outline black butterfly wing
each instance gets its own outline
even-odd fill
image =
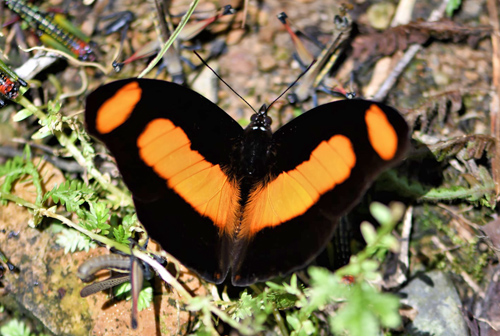
[[[402,116],[394,109],[383,104],[361,100],[345,100],[322,105],[307,112],[280,128],[273,136],[277,162],[271,169],[268,181],[256,187],[245,210],[246,214],[238,248],[239,253],[233,262],[232,279],[234,285],[245,285],[264,280],[302,268],[319,254],[331,238],[339,218],[352,208],[381,171],[392,166],[401,160],[409,144],[408,127]]]
[[[191,90],[170,82],[146,79],[129,79],[118,81],[102,86],[88,96],[85,119],[89,132],[105,143],[114,157],[125,182],[132,192],[138,217],[150,235],[168,252],[209,281],[222,282],[226,276],[229,265],[227,248],[223,233],[232,230],[225,225],[232,222],[238,206],[239,188],[236,180],[229,172],[230,154],[243,131],[238,123],[213,103]]]

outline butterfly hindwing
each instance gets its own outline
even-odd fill
[[[273,137],[276,162],[269,172],[269,182],[264,183],[250,195],[249,204],[245,209],[248,220],[243,222],[246,232],[239,244],[239,258],[234,262],[232,271],[233,283],[243,285],[268,279],[279,274],[285,274],[305,266],[320,252],[331,238],[338,219],[355,205],[377,175],[400,160],[409,144],[408,127],[397,111],[383,104],[361,100],[345,100],[319,106],[305,113],[277,130]]]
[[[225,223],[235,222],[228,217],[234,216],[238,200],[238,187],[233,176],[229,176],[228,169],[230,153],[243,130],[236,121],[210,101],[195,92],[176,84],[163,81],[146,79],[129,79],[111,83],[97,89],[87,98],[86,121],[89,132],[104,142],[114,156],[125,181],[133,195],[138,217],[152,237],[185,265],[199,272],[205,279],[217,282],[224,278],[228,268],[227,247],[220,235],[225,229]]]

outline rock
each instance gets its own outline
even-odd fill
[[[93,256],[109,253],[106,248],[102,247],[83,252],[65,254],[63,249],[56,243],[58,235],[44,225],[39,228],[32,228],[27,224],[33,221],[33,214],[25,208],[10,202],[0,207],[0,247],[3,252],[17,268],[16,272],[5,271],[0,281],[0,304],[8,310],[21,311],[28,316],[37,320],[54,335],[106,335],[110,336],[147,335],[156,335],[160,329],[167,334],[184,334],[191,318],[189,312],[185,310],[180,298],[175,291],[169,291],[157,277],[153,301],[150,307],[138,313],[139,328],[135,331],[130,328],[131,302],[111,300],[106,292],[100,292],[85,298],[80,298],[80,291],[85,285],[76,275],[77,267],[85,260]],[[54,185],[62,183],[64,179],[61,172],[45,162],[41,162],[37,166],[43,179],[42,187],[46,190],[52,189]],[[36,191],[29,178],[16,182],[13,193],[29,202],[35,202]],[[206,294],[203,286],[185,270],[181,269],[180,279],[192,294]],[[147,248],[155,249],[152,241]]]
[[[368,8],[367,13],[368,19],[372,27],[379,30],[383,30],[388,28],[395,11],[395,6],[391,3],[387,2],[385,3],[377,3],[373,5]]]
[[[491,246],[497,257],[498,258],[500,259],[500,218],[498,218],[482,226],[481,229],[485,232],[487,236],[486,238],[488,242],[488,245]]]
[[[227,34],[227,38],[226,41],[227,45],[235,45],[239,43],[245,34],[246,33],[245,29],[233,29]]]
[[[259,70],[263,72],[269,72],[274,69],[277,65],[277,63],[274,56],[266,54],[267,55],[262,55],[258,60],[258,62]]]
[[[500,335],[500,308],[499,304],[500,294],[500,267],[498,266],[494,269],[484,300],[480,301],[481,310],[479,322],[480,334],[482,336],[496,336]]]
[[[207,98],[215,104],[219,103],[218,102],[219,80],[215,75],[209,67],[203,67],[201,71],[194,81],[192,81],[191,89],[192,89]],[[208,65],[218,73],[220,72],[217,61],[210,61]]]
[[[462,303],[454,286],[450,279],[442,271],[433,271],[428,273],[423,273],[416,277],[404,288],[399,293],[405,298],[400,301],[414,308],[418,311],[417,317],[406,327],[407,335],[422,335],[427,334],[436,336],[445,335],[462,336],[470,335],[461,312]]]

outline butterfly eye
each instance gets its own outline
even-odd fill
[[[268,116],[266,116],[265,119],[265,124],[267,125],[271,125],[272,123],[272,118]]]
[[[250,119],[251,119],[251,122],[255,122],[258,116],[255,114],[253,114]]]

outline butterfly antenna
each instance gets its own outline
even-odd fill
[[[229,85],[225,80],[221,78],[215,70],[209,66],[205,60],[194,50],[193,51],[195,54],[205,66],[211,70],[217,78],[221,81],[235,94],[242,100],[256,113],[258,112],[246,101],[246,100]]]
[[[270,109],[273,104],[277,101],[287,92],[300,80],[300,78],[304,76],[311,68],[316,62],[316,60],[313,60],[309,66],[297,77],[295,81],[288,86],[275,100],[267,107],[266,111]]]

